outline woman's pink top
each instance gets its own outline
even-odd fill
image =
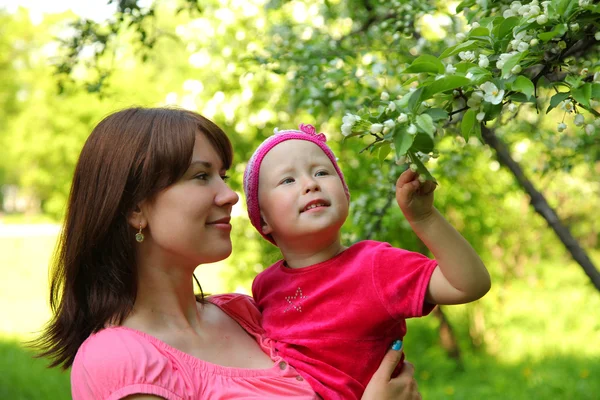
[[[193,399],[290,399],[315,400],[317,396],[306,381],[301,378],[295,370],[274,353],[269,339],[265,338],[260,322],[261,317],[251,297],[237,294],[226,294],[208,297],[207,300],[219,307],[244,328],[257,342],[265,353],[269,354],[274,362],[273,367],[268,369],[253,369],[231,368],[209,363],[174,348],[152,336],[126,327],[110,327],[92,335],[81,345],[76,355],[71,372],[72,395],[74,400],[120,399],[133,394],[149,394],[172,400]]]

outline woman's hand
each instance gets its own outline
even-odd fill
[[[414,367],[411,363],[405,362],[398,376],[392,379],[390,378],[392,374],[402,357],[403,349],[402,347],[398,350],[390,349],[384,357],[380,366],[371,379],[364,392],[361,400],[384,400],[388,399],[401,400],[420,400],[421,396],[418,390],[417,383],[413,376],[414,374]]]

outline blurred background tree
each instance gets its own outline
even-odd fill
[[[311,123],[327,135],[345,173],[352,195],[351,216],[342,231],[347,244],[369,237],[416,251],[425,251],[394,203],[393,184],[406,165],[397,165],[393,146],[373,148],[371,134],[345,140],[340,127],[345,113],[368,115],[371,127],[399,95],[410,98],[409,88],[427,84],[431,74],[406,72],[419,56],[439,56],[473,28],[469,14],[485,8],[491,17],[500,18],[512,3],[504,1],[469,2],[468,13],[456,13],[459,2],[352,0],[286,1],[234,0],[110,1],[115,13],[106,20],[83,19],[69,13],[48,16],[33,24],[27,10],[0,13],[0,103],[0,147],[0,184],[12,199],[12,187],[29,200],[26,210],[41,213],[58,222],[61,218],[78,152],[93,126],[108,112],[131,105],[175,105],[199,111],[224,128],[234,143],[236,165],[232,174],[232,186],[240,193],[244,166],[253,149],[276,128],[294,128],[300,123]],[[600,389],[600,348],[593,344],[600,341],[599,297],[590,277],[573,263],[570,255],[544,219],[530,207],[531,199],[494,147],[476,135],[463,135],[461,123],[465,110],[438,121],[426,167],[437,181],[436,206],[482,255],[493,277],[493,290],[482,300],[470,305],[444,308],[433,317],[408,322],[407,357],[417,365],[417,376],[425,398],[592,398]],[[592,135],[572,124],[560,133],[556,127],[564,113],[537,113],[536,102],[524,101],[519,110],[488,120],[486,125],[506,147],[511,160],[515,161],[592,261],[599,262],[600,225],[596,216],[600,203],[599,127]],[[278,251],[253,231],[242,205],[235,210],[234,256],[225,262],[218,284],[204,289],[248,292],[253,276],[278,258]],[[592,77],[598,70],[598,41],[591,41],[583,58],[563,60],[573,72],[586,68]],[[587,21],[592,39],[598,22]],[[553,1],[579,8],[579,1]],[[4,208],[7,221],[18,210]],[[599,107],[591,98],[590,111]],[[549,100],[538,106],[545,111]]]

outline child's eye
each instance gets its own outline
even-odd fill
[[[294,179],[289,177],[284,179],[279,183],[282,184],[289,184],[294,182]]]
[[[317,172],[316,172],[315,176],[325,176],[329,175],[329,172],[325,170],[321,170]]]

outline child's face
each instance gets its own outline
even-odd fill
[[[289,140],[276,145],[264,158],[260,168],[258,197],[262,217],[264,221],[263,234],[271,234],[279,246],[285,243],[290,244],[299,239],[325,241],[338,237],[340,229],[348,215],[349,204],[341,180],[329,158],[316,144],[302,140]]]

